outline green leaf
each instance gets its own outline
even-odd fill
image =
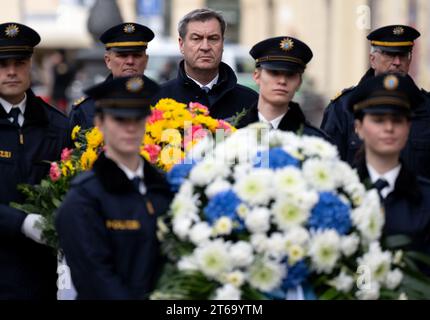
[[[330,288],[324,292],[320,297],[319,295],[319,299],[324,300],[332,300],[336,299],[336,297],[341,293],[334,288]]]
[[[404,253],[404,255],[422,263],[427,264],[425,265],[430,266],[430,256],[426,254],[420,252],[412,251],[408,251]]]
[[[388,236],[383,239],[383,246],[388,249],[395,249],[403,247],[411,243],[411,241],[410,237],[403,235],[390,235],[392,236]]]

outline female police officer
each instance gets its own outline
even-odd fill
[[[105,150],[95,162],[92,170],[77,177],[58,212],[56,223],[60,241],[70,268],[78,299],[141,299],[147,297],[153,286],[159,261],[159,251],[156,235],[156,218],[168,209],[171,197],[168,186],[160,173],[139,155],[141,141],[145,132],[145,122],[150,113],[149,100],[152,93],[152,83],[144,83],[143,77],[127,77],[105,82],[86,91],[96,102],[96,114],[95,123],[103,133],[105,144]]]
[[[430,181],[412,174],[400,160],[400,153],[407,141],[410,128],[411,110],[419,103],[420,91],[409,76],[403,76],[391,74],[383,74],[366,81],[356,88],[350,99],[349,106],[355,117],[355,126],[357,134],[364,143],[364,152],[358,166],[358,170],[360,177],[364,183],[371,184],[378,190],[383,200],[385,211],[385,218],[384,235],[402,234],[409,236],[412,240],[411,249],[423,252],[430,253]]]
[[[251,123],[260,121],[266,123],[272,128],[286,131],[301,132],[306,135],[318,136],[323,138],[329,140],[328,136],[321,130],[313,126],[306,120],[304,115],[298,104],[292,101],[302,82],[302,76],[305,70],[307,63],[312,59],[313,54],[310,48],[304,42],[291,37],[285,36],[271,38],[261,41],[252,47],[249,54],[256,60],[256,68],[253,76],[254,80],[259,87],[259,100],[248,111],[243,118],[239,121],[238,128],[244,127]]]

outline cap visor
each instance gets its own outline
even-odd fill
[[[384,114],[396,114],[408,116],[411,114],[411,110],[409,108],[392,105],[380,105],[376,106],[372,106],[359,110],[367,114],[379,114],[377,115]]]
[[[150,111],[149,107],[147,108],[100,108],[99,110],[103,112],[104,113],[109,114],[113,116],[127,118],[142,118],[147,116],[150,115]]]
[[[15,52],[17,53],[12,52],[8,53],[9,52],[3,52],[5,53],[0,53],[0,59],[24,59],[29,58],[33,55],[31,53],[25,52]]]
[[[145,46],[126,46],[122,47],[114,47],[110,48],[111,51],[118,52],[122,52],[120,53],[127,52],[140,52],[145,51],[147,47]]]
[[[269,62],[264,62],[260,63],[260,67],[264,69],[271,70],[275,70],[288,71],[294,73],[303,73],[304,69],[303,67],[297,64],[285,62],[277,61],[267,61]]]
[[[409,52],[411,51],[413,47],[411,46],[401,46],[397,47],[379,46],[375,46],[375,48],[376,48],[383,51],[387,52],[398,53],[404,53]]]

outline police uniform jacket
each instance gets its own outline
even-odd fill
[[[77,299],[145,299],[153,288],[159,266],[159,247],[156,235],[156,225],[157,217],[166,212],[169,206],[171,195],[168,185],[162,175],[145,160],[144,167],[144,181],[147,191],[145,195],[139,193],[125,174],[115,163],[102,154],[96,161],[92,170],[82,174],[73,180],[71,188],[58,212],[56,219],[56,226],[59,236],[60,244],[64,251],[78,295]]]
[[[28,90],[23,126],[19,128],[13,125],[9,120],[4,108],[0,106],[0,249],[0,299],[37,299],[56,298],[56,257],[50,249],[29,239],[22,234],[21,227],[27,214],[8,206],[10,202],[23,202],[23,196],[17,189],[17,185],[22,183],[37,184],[48,174],[50,166],[48,162],[60,159],[62,149],[68,144],[66,135],[68,124],[67,116],[34,95],[32,91]]]
[[[348,104],[349,98],[355,87],[344,90],[341,96],[331,101],[325,110],[321,128],[331,137],[338,148],[341,159],[354,166],[356,154],[362,143],[355,131],[354,126],[354,117],[352,113],[348,111]],[[402,152],[401,157],[403,161],[413,173],[430,179],[430,142],[430,94],[422,89],[423,98],[423,102],[414,108],[411,124],[410,134],[406,145]],[[360,84],[367,79],[374,76],[374,70],[370,68],[360,81]]]
[[[81,129],[85,129],[92,128],[94,125],[93,121],[95,114],[95,100],[89,97],[85,97],[80,99],[72,105],[71,111],[69,117],[70,126],[69,131],[72,132],[73,128],[77,125],[81,127]],[[155,82],[149,78],[143,75],[144,82],[151,82],[155,85]],[[113,79],[112,73],[104,81],[109,81]],[[158,87],[158,83],[156,86]]]
[[[393,235],[402,234],[408,236],[412,240],[410,249],[424,253],[430,254],[430,180],[421,177],[417,177],[403,164],[396,180],[394,189],[383,201],[385,212],[385,224],[383,230],[383,235]],[[357,168],[361,181],[367,185],[371,184],[367,167],[364,161],[359,161]]]
[[[184,61],[181,61],[178,72],[177,78],[171,80],[161,85],[160,92],[155,96],[157,101],[162,98],[172,98],[181,103],[198,102],[208,107],[211,117],[218,119],[226,119],[232,117],[246,109],[258,100],[258,94],[251,89],[237,83],[237,78],[233,70],[226,64],[221,62],[219,68],[219,78],[217,82],[208,93],[203,90],[191,79],[187,76],[184,67]]]
[[[284,116],[279,124],[278,129],[284,131],[288,131],[296,133],[305,135],[321,137],[329,142],[331,142],[327,134],[321,130],[315,127],[306,120],[304,115],[299,105],[294,102],[290,102],[288,112]],[[259,122],[257,103],[255,103],[248,111],[243,118],[240,119],[237,128],[242,128],[252,123]]]

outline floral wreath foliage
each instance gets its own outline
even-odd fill
[[[214,148],[209,139],[204,139],[193,149],[205,154],[173,167],[167,175],[173,189],[178,191],[171,205],[169,213],[158,221],[158,236],[162,242],[162,249],[168,260],[151,299],[286,299],[290,290],[308,287],[313,296],[323,299],[359,299],[418,298],[429,297],[429,282],[415,270],[403,251],[387,249],[381,242],[384,217],[376,190],[366,190],[355,170],[339,159],[336,148],[319,138],[271,130],[260,123],[237,131]]]
[[[195,144],[206,136],[216,135],[223,137],[236,129],[225,121],[211,118],[207,107],[200,104],[191,102],[188,106],[171,99],[161,99],[152,109],[152,114],[148,120],[146,131],[141,148],[141,155],[164,172],[170,170],[172,166],[184,160],[185,153],[192,149]],[[73,149],[65,148],[62,152],[60,161],[51,162],[49,175],[36,185],[21,184],[18,188],[24,194],[26,201],[22,204],[12,203],[12,206],[28,213],[37,213],[46,218],[43,224],[38,226],[42,229],[42,237],[49,246],[58,249],[58,241],[54,223],[55,213],[69,189],[71,180],[80,172],[91,169],[98,156],[103,149],[103,137],[101,131],[96,127],[83,130],[77,125],[72,132]]]

